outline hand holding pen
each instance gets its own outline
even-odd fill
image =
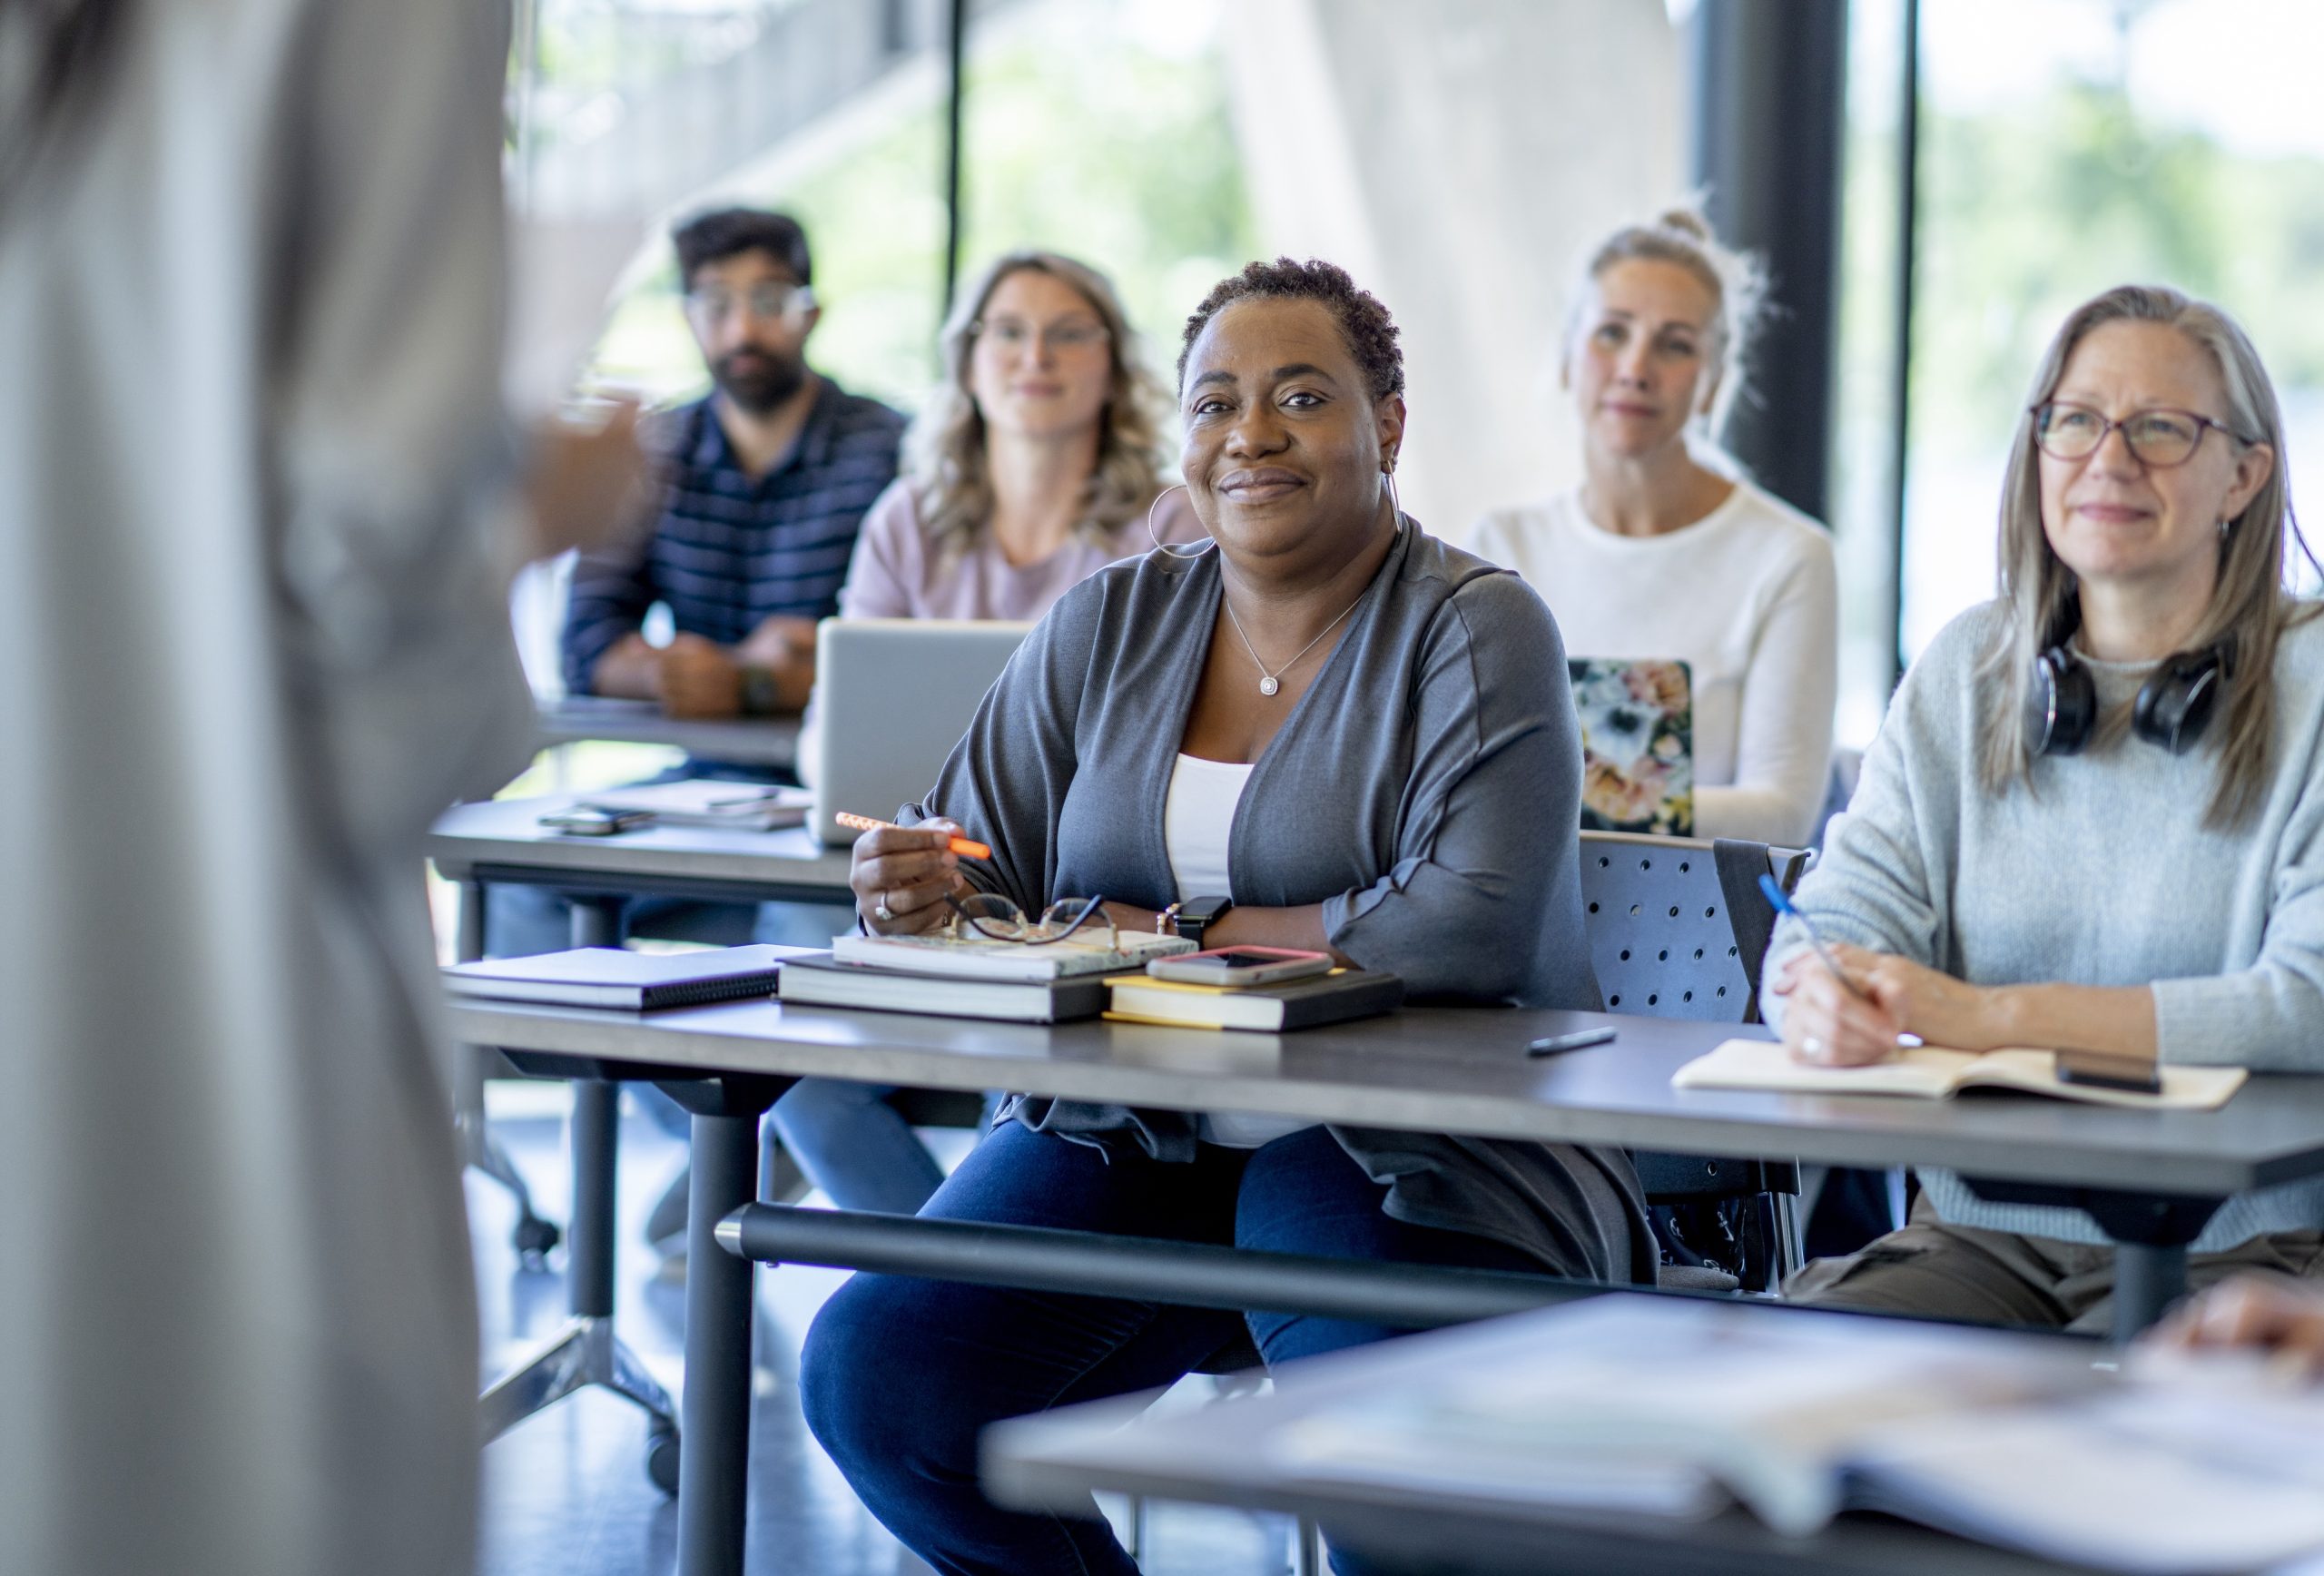
[[[1904,1026],[1875,980],[1861,980],[1851,974],[1815,926],[1770,877],[1760,877],[1761,889],[1777,913],[1799,923],[1820,967],[1793,968],[1781,980],[1769,981],[1768,990],[1787,998],[1782,1037],[1798,1059],[1829,1065],[1859,1065],[1880,1060],[1893,1052]]]

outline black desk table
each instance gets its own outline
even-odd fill
[[[464,803],[446,813],[431,829],[427,852],[460,893],[457,951],[462,961],[484,956],[485,888],[500,882],[556,889],[570,897],[572,946],[619,946],[631,898],[660,896],[746,903],[765,901],[849,903],[849,849],[825,849],[803,827],[768,832],[652,826],[607,837],[576,836],[542,828],[537,817],[579,796],[559,795]],[[617,1088],[612,1081],[586,1077],[576,1081],[571,1131],[575,1202],[566,1236],[572,1320],[487,1389],[482,1403],[484,1433],[489,1439],[580,1387],[602,1385],[644,1407],[651,1419],[647,1466],[656,1483],[675,1489],[678,1449],[667,1398],[614,1336],[614,1204],[617,1147]],[[519,1203],[519,1247],[537,1252],[555,1240],[555,1228],[533,1216],[525,1184],[484,1131],[482,1089],[489,1049],[464,1056],[457,1115],[470,1161],[511,1187]],[[760,728],[766,724],[720,724],[695,727]]]
[[[1014,1252],[1035,1283],[1067,1246],[990,1228],[752,1205],[757,1116],[795,1077],[827,1076],[940,1089],[994,1088],[1169,1108],[1243,1110],[1341,1123],[1746,1157],[1780,1155],[1828,1165],[1947,1167],[2042,1200],[2091,1208],[2122,1246],[2121,1328],[2143,1327],[2183,1278],[2184,1245],[2228,1195],[2324,1170],[2324,1079],[2256,1078],[2219,1113],[2130,1113],[2028,1098],[1940,1101],[1672,1089],[1671,1071],[1740,1029],[1730,1025],[1544,1011],[1424,1010],[1280,1037],[1090,1022],[1048,1028],[752,1002],[645,1016],[511,1004],[464,1003],[451,1016],[458,1039],[506,1050],[526,1069],[553,1076],[658,1080],[694,1113],[679,1553],[683,1576],[732,1576],[740,1570],[747,1440],[750,1261],[796,1215],[791,1259],[929,1275],[939,1259],[970,1278],[1005,1279]],[[1349,1265],[1347,1283],[1364,1294],[1466,1275],[1535,1286],[1535,1304],[1577,1294],[1571,1284],[1534,1277]],[[1235,1266],[1155,1244],[1163,1269],[1146,1281],[1205,1276],[1215,1305],[1234,1305]],[[1610,1022],[1621,1030],[1615,1043],[1544,1061],[1521,1054],[1528,1039]],[[1289,1284],[1262,1265],[1239,1283],[1263,1308]],[[1414,1290],[1413,1323],[1432,1323],[1424,1290]]]
[[[606,837],[576,836],[540,827],[538,817],[587,795],[558,794],[527,798],[485,801],[456,806],[435,822],[425,850],[443,877],[463,886],[463,925],[482,910],[473,889],[497,882],[542,886],[594,896],[665,895],[730,902],[770,901],[846,903],[853,901],[848,885],[851,849],[824,847],[803,826],[764,832],[653,825]]]

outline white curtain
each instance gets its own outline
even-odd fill
[[[477,1345],[458,1171],[448,1116],[418,844],[428,820],[459,791],[485,791],[522,760],[527,713],[503,603],[509,568],[494,524],[508,458],[498,405],[502,222],[498,160],[506,21],[480,0],[139,0],[127,49],[92,120],[0,227],[0,1571],[34,1576],[428,1576],[473,1562]]]
[[[1340,261],[1384,301],[1402,326],[1411,419],[1398,480],[1404,507],[1432,532],[1458,541],[1483,509],[1541,498],[1581,479],[1571,407],[1555,387],[1555,357],[1569,282],[1589,244],[1618,223],[1649,214],[1683,192],[1684,115],[1679,31],[1659,0],[1244,0],[1233,8],[1225,53],[1234,74],[1236,123],[1263,249]]]

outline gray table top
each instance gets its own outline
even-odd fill
[[[2256,1077],[2220,1112],[2125,1112],[2028,1096],[1975,1095],[1952,1100],[1672,1089],[1670,1073],[1728,1037],[1767,1032],[1735,1025],[1592,1014],[1482,1009],[1411,1009],[1391,1016],[1279,1036],[1092,1021],[1050,1027],[753,1002],[645,1014],[466,1000],[454,1008],[452,1029],[462,1041],[690,1071],[835,1076],[914,1088],[1000,1089],[1166,1108],[1242,1110],[1345,1124],[1736,1157],[1786,1156],[1824,1165],[1941,1167],[2014,1181],[2215,1197],[2324,1170],[2324,1079]],[[1614,1043],[1543,1060],[1521,1054],[1528,1039],[1607,1022],[1620,1030]]]
[[[485,802],[455,806],[431,827],[426,852],[447,880],[526,880],[582,887],[599,881],[610,891],[649,891],[666,890],[695,896],[710,886],[736,901],[803,897],[848,901],[849,848],[824,848],[803,826],[761,832],[655,825],[605,837],[575,836],[541,827],[537,817],[586,795],[561,794]]]
[[[1846,1514],[1809,1538],[1783,1538],[1739,1510],[1695,1524],[1515,1504],[1427,1490],[1315,1481],[1286,1467],[1276,1444],[1285,1430],[1324,1404],[1355,1394],[1377,1395],[1383,1362],[1402,1367],[1431,1336],[1294,1367],[1272,1394],[1214,1404],[1192,1411],[1156,1412],[1150,1394],[1118,1397],[998,1424],[982,1436],[980,1476],[986,1492],[999,1502],[1024,1510],[1079,1511],[1092,1490],[1264,1510],[1311,1518],[1339,1545],[1438,1572],[1582,1576],[1619,1571],[1629,1576],[1862,1573],[1868,1576],[2054,1576],[2065,1567],[1883,1518]]]
[[[698,759],[789,768],[796,762],[801,719],[793,715],[744,719],[682,719],[666,716],[655,702],[597,696],[571,696],[538,708],[536,726],[544,744],[557,744],[586,740],[609,740],[676,746]]]

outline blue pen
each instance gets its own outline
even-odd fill
[[[1859,1000],[1866,1000],[1862,990],[1852,981],[1832,956],[1812,922],[1790,900],[1788,896],[1769,874],[1761,874],[1758,883],[1778,914],[1790,918],[1801,926],[1819,960],[1841,985]]]

